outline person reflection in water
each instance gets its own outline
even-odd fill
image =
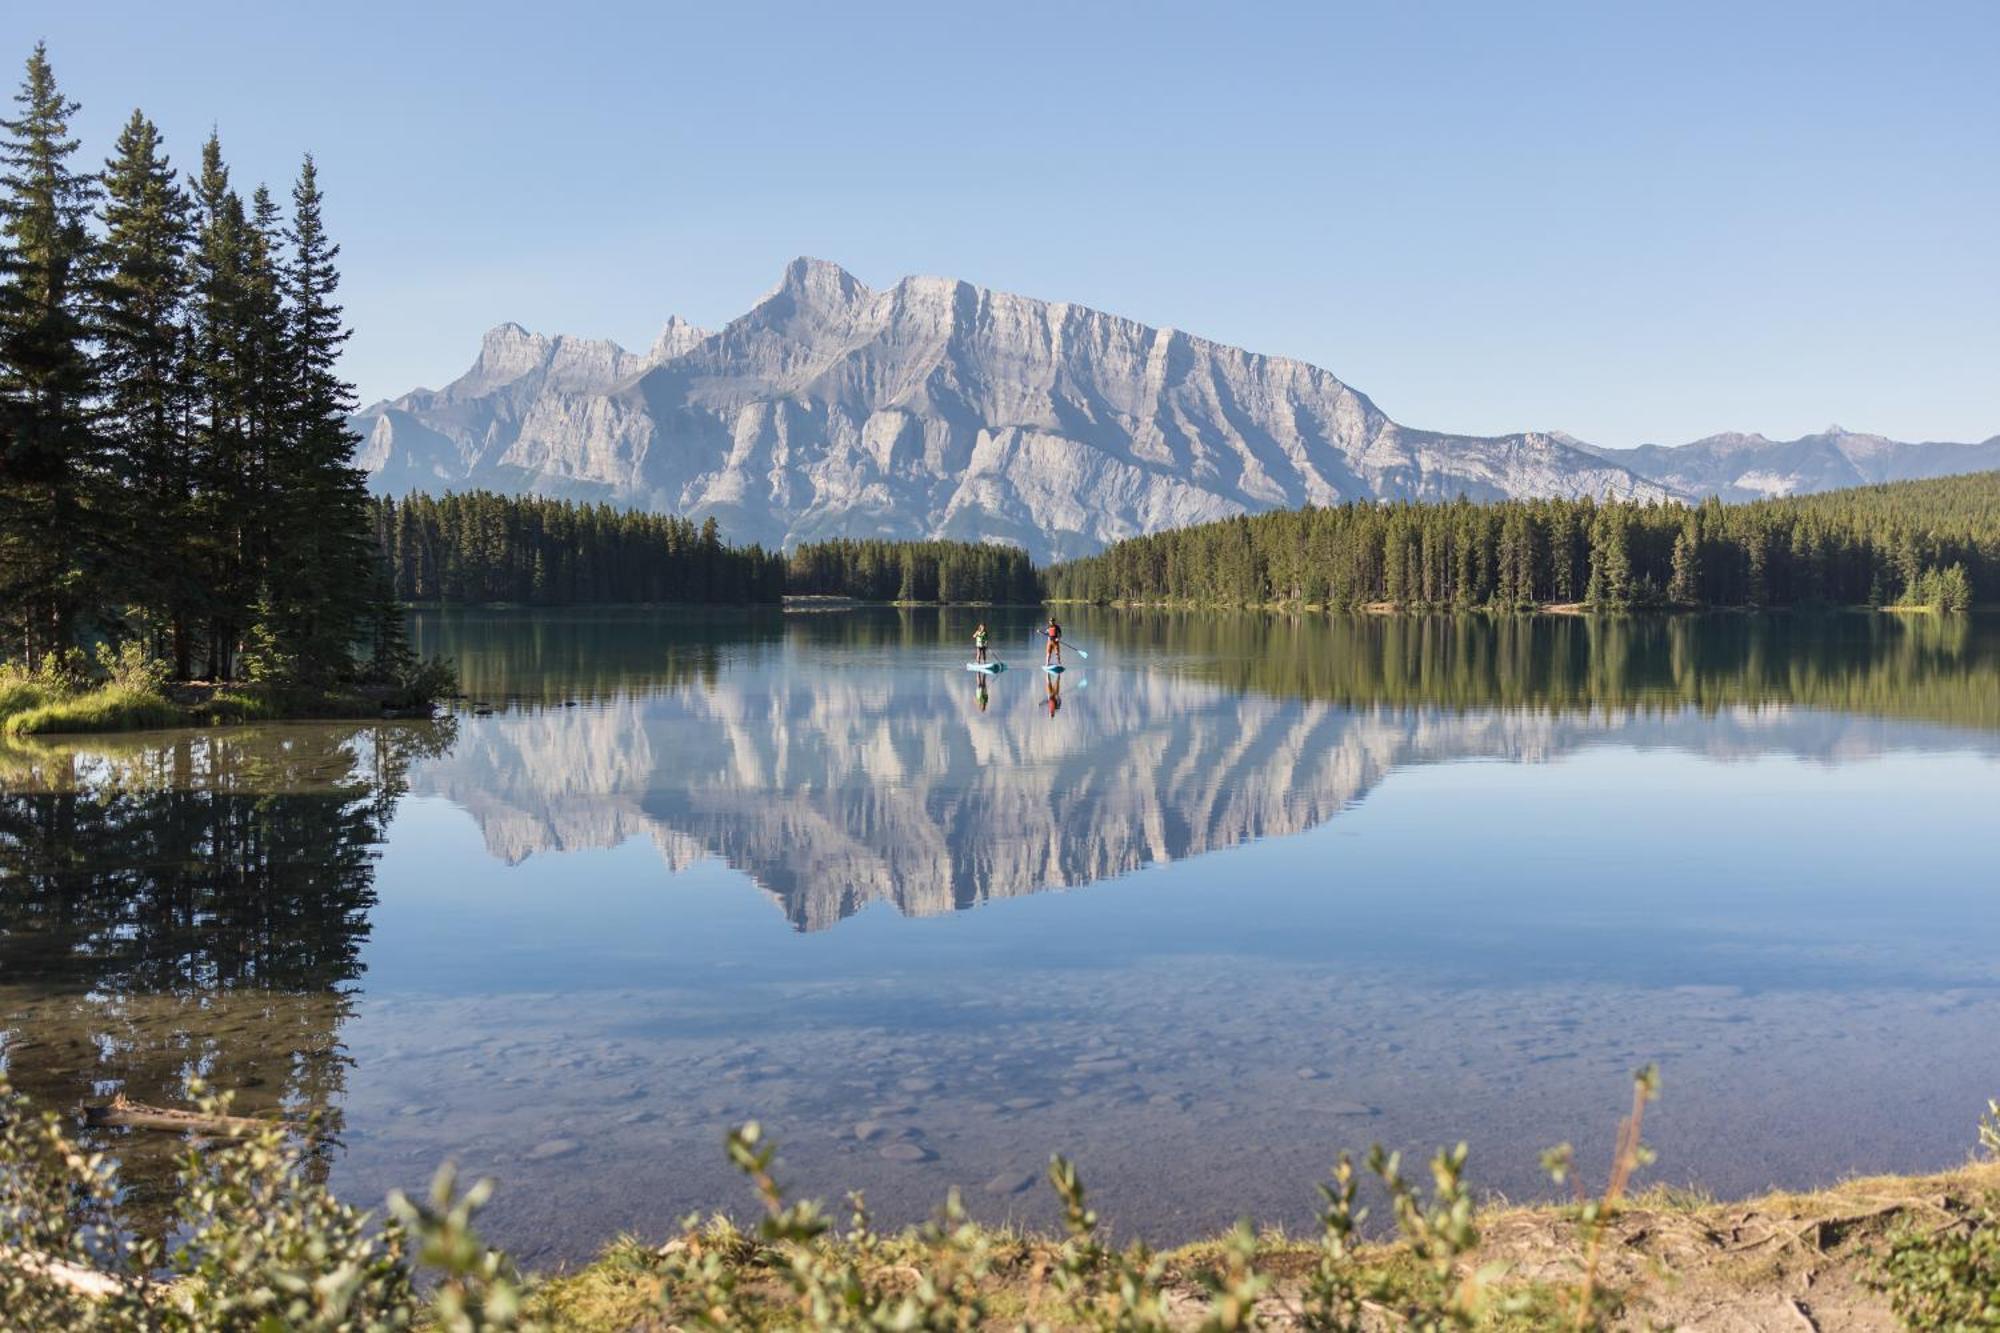
[[[987,711],[989,700],[988,681],[982,674],[977,681],[975,698],[978,709],[983,713]]]
[[[1059,676],[1049,675],[1047,679],[1047,706],[1049,715],[1053,718],[1062,705],[1061,694],[1061,680]]]

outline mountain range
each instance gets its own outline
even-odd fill
[[[372,489],[385,494],[477,488],[570,497],[718,519],[732,541],[785,545],[832,536],[937,537],[1018,543],[1043,562],[1088,553],[1123,537],[1268,509],[1354,500],[1587,496],[1663,500],[1742,499],[2000,467],[2000,435],[1977,444],[1908,444],[1836,428],[1789,442],[1727,433],[1678,447],[1598,448],[1557,431],[1478,437],[1405,428],[1328,371],[1072,305],[1021,297],[946,278],[910,277],[877,292],[832,263],[801,257],[749,312],[711,333],[673,317],[647,352],[505,324],[488,332],[472,368],[441,390],[420,389],[368,407],[352,419]]]

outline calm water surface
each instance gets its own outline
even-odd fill
[[[1647,620],[1325,619],[1077,614],[1069,632],[1084,649],[1054,699],[1029,650],[1026,613],[993,613],[1007,672],[985,686],[963,669],[972,613],[857,610],[796,613],[459,613],[419,617],[420,646],[456,656],[473,701],[440,724],[326,724],[142,735],[0,752],[0,1061],[20,1088],[55,1106],[122,1089],[139,1100],[177,1101],[189,1073],[238,1090],[241,1106],[326,1106],[341,1131],[326,1168],[357,1199],[421,1183],[444,1157],[501,1181],[489,1231],[537,1262],[582,1256],[621,1227],[659,1233],[684,1211],[748,1204],[719,1150],[724,1126],[755,1115],[782,1139],[788,1182],[827,1199],[859,1186],[887,1221],[920,1218],[956,1183],[987,1217],[1050,1218],[1037,1175],[1051,1148],[1074,1154],[1112,1224],[1166,1242],[1234,1220],[1307,1223],[1316,1180],[1339,1148],[1471,1140],[1477,1180],[1516,1197],[1540,1192],[1538,1150],[1564,1138],[1601,1162],[1637,1064],[1662,1064],[1655,1177],[1733,1193],[1962,1160],[1984,1099],[2000,1091],[2000,622],[1852,616]],[[170,1144],[114,1137],[143,1199],[159,1197]]]

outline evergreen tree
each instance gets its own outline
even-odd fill
[[[1972,593],[1969,579],[1964,566],[1956,563],[1944,569],[1937,577],[1935,606],[1942,612],[1953,613],[1968,611],[1972,604]]]
[[[354,399],[335,367],[345,332],[334,296],[339,281],[313,162],[307,157],[287,213],[267,189],[256,189],[246,209],[211,134],[190,189],[178,181],[157,129],[140,111],[128,118],[100,178],[75,173],[68,120],[77,108],[58,91],[42,47],[29,59],[17,117],[0,124],[0,532],[0,653],[34,665],[98,639],[138,640],[148,656],[171,655],[171,674],[229,679],[245,666],[260,680],[328,687],[354,678],[356,642],[388,633],[377,553],[405,535],[388,513],[376,531],[346,423]],[[420,578],[437,578],[421,542],[399,543]],[[436,672],[400,670],[420,691],[438,683]],[[374,655],[409,666],[393,640]],[[100,197],[102,240],[92,235],[91,206]]]
[[[1593,607],[1620,608],[1632,600],[1633,584],[1628,525],[1623,509],[1614,505],[1605,507],[1599,514],[1592,531],[1589,578],[1586,599]]]
[[[89,299],[97,255],[87,220],[96,197],[96,179],[70,167],[79,142],[70,136],[68,122],[79,106],[60,93],[43,46],[38,43],[28,60],[15,118],[0,121],[0,315],[0,606],[10,649],[18,647],[30,665],[79,645],[79,620],[92,605],[117,544],[117,502],[107,451],[91,417],[99,383],[90,341]]]
[[[217,680],[232,674],[237,641],[258,593],[244,557],[250,542],[255,476],[248,439],[244,373],[247,333],[249,227],[240,198],[231,187],[218,138],[212,134],[204,144],[195,189],[197,236],[191,267],[191,333],[187,374],[190,391],[197,399],[192,428],[196,501],[189,535],[190,554],[202,575],[206,675]]]
[[[184,375],[190,201],[180,186],[155,126],[135,109],[104,169],[103,275],[96,314],[105,396],[102,422],[126,487],[124,510],[128,522],[121,535],[123,563],[131,577],[130,595],[149,606],[162,622],[162,635],[150,647],[169,657],[182,676],[189,672],[195,579],[182,538],[191,524],[192,475],[185,424],[189,404]]]
[[[344,663],[357,632],[370,617],[371,590],[379,589],[364,474],[351,463],[356,438],[346,423],[355,405],[352,388],[337,372],[337,358],[349,335],[336,300],[338,247],[327,236],[315,162],[307,155],[292,193],[293,213],[285,238],[290,252],[280,274],[286,305],[279,343],[282,368],[271,379],[283,392],[276,424],[285,444],[277,469],[281,539],[273,551],[272,576],[287,595],[284,631],[307,661]]]
[[[1666,594],[1668,600],[1676,605],[1687,606],[1697,605],[1700,601],[1698,540],[1694,521],[1691,515],[1676,534],[1671,559],[1671,571]]]

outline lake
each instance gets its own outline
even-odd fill
[[[1659,1061],[1665,1092],[1646,1123],[1661,1160],[1646,1177],[1731,1194],[1963,1161],[2000,1070],[2000,620],[1851,614],[1656,618],[1284,617],[1078,611],[1065,624],[1082,657],[1051,687],[1025,609],[985,612],[1009,671],[985,681],[964,669],[975,610],[451,612],[416,616],[418,646],[457,659],[469,701],[438,723],[325,723],[121,736],[0,750],[0,1059],[19,1088],[55,1107],[122,1090],[140,1101],[178,1101],[190,1072],[237,1091],[239,1108],[322,1106],[338,1134],[323,1168],[355,1200],[422,1184],[446,1157],[501,1184],[485,1229],[534,1264],[586,1257],[620,1228],[661,1235],[685,1212],[752,1205],[720,1151],[725,1127],[755,1116],[780,1140],[784,1181],[832,1203],[859,1187],[885,1222],[923,1218],[956,1183],[978,1216],[1053,1221],[1040,1173],[1051,1149],[1071,1154],[1114,1230],[1174,1242],[1248,1216],[1303,1227],[1338,1149],[1471,1142],[1474,1183],[1518,1198],[1545,1193],[1539,1150],[1569,1139],[1597,1179],[1639,1064]],[[113,1135],[142,1207],[165,1190],[172,1141]]]

